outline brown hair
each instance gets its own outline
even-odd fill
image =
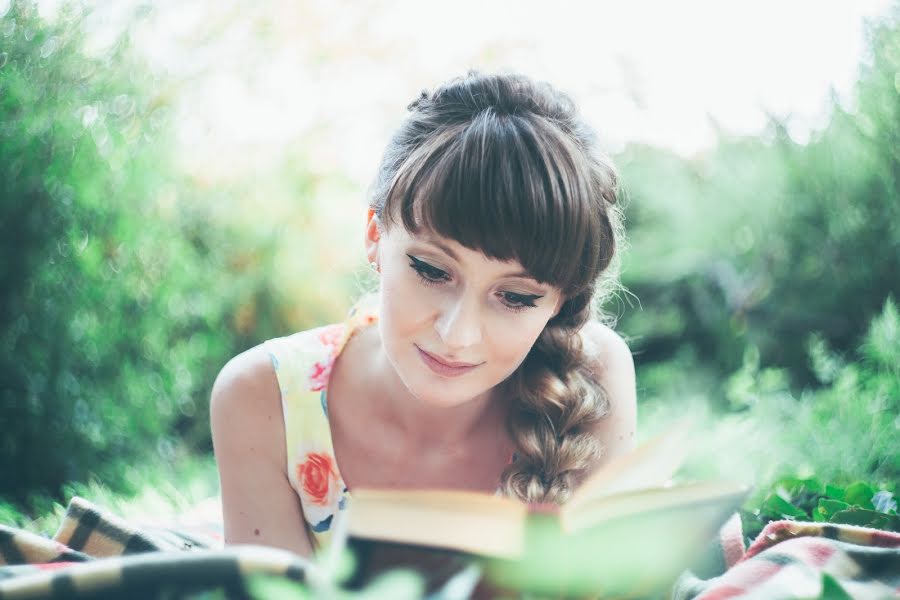
[[[517,260],[536,280],[561,288],[566,300],[558,314],[550,320],[520,367],[503,384],[514,399],[507,426],[517,447],[515,459],[502,475],[504,493],[528,501],[561,502],[567,498],[578,478],[601,450],[585,428],[608,412],[607,396],[589,371],[578,331],[591,317],[592,301],[609,293],[615,284],[615,250],[621,222],[616,204],[617,176],[608,159],[598,150],[595,131],[582,119],[572,99],[549,85],[518,74],[483,74],[472,71],[429,92],[425,90],[408,107],[409,114],[389,143],[371,191],[371,206],[387,228],[399,221],[408,232],[430,231],[497,260]]]

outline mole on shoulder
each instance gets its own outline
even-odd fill
[[[254,534],[255,536],[259,536],[260,532],[260,530],[258,529],[254,529]]]

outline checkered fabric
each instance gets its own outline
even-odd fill
[[[168,528],[157,526],[135,526],[79,497],[70,503],[61,526],[52,540],[0,524],[0,599],[51,598],[97,599],[102,598],[251,598],[247,579],[254,574],[281,576],[297,582],[313,578],[314,566],[294,553],[258,546],[222,546],[221,524],[215,523]],[[744,548],[739,516],[734,515],[722,529],[706,557],[691,571],[686,571],[672,589],[671,600],[782,599],[830,597],[872,599],[900,598],[900,533],[843,525],[786,521],[770,522],[748,549]],[[837,585],[841,595],[829,596]]]
[[[294,553],[258,546],[237,546],[222,548],[221,530],[215,526],[198,525],[173,529],[161,527],[137,527],[81,498],[73,498],[60,527],[52,540],[22,530],[0,525],[0,572],[0,600],[34,598],[166,598],[207,597],[250,598],[246,583],[248,576],[256,574],[278,575],[302,582],[309,567],[308,562]]]
[[[773,600],[803,598],[851,598],[865,600],[882,600],[900,597],[900,533],[839,524],[787,521],[777,521],[768,524],[739,560],[720,576],[704,580],[689,572],[682,575],[672,594],[672,600],[743,600],[758,599]]]

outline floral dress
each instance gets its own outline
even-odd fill
[[[335,460],[327,412],[327,387],[332,366],[347,342],[358,329],[374,322],[376,318],[373,310],[358,310],[354,308],[344,323],[329,325],[266,341],[265,346],[271,359],[281,392],[287,455],[287,472],[290,483],[300,498],[302,509],[316,547],[320,548],[326,545],[330,537],[330,528],[337,512],[346,509],[349,495]]]

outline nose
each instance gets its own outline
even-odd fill
[[[434,327],[441,340],[447,349],[452,351],[461,350],[467,347],[472,346],[480,342],[482,338],[482,329],[480,309],[477,301],[459,297],[445,305],[440,311],[435,320]]]

